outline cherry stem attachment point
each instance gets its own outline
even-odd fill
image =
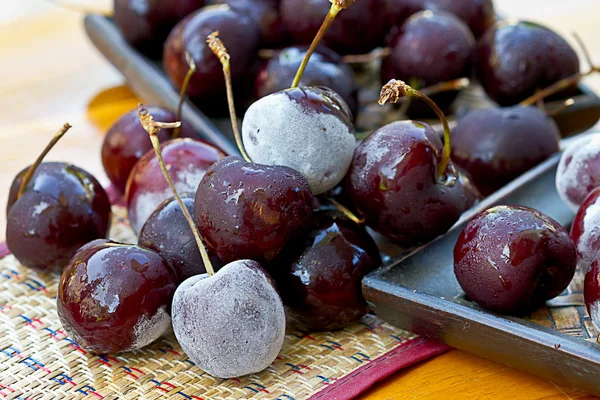
[[[26,173],[22,181],[17,194],[17,199],[20,198],[25,191],[35,172],[43,161],[43,160],[48,153],[72,126],[66,122],[61,129],[56,133],[35,161],[29,168]]]
[[[194,60],[190,53],[186,51],[185,56],[186,61],[189,67],[180,90],[180,94],[179,101],[176,114],[176,121],[182,121],[182,112],[183,106],[185,102],[186,95],[189,84],[192,77],[196,71],[196,65]],[[176,138],[180,137],[181,128],[176,128],[173,133],[172,138]]]
[[[451,153],[451,131],[447,119],[444,114],[434,101],[424,94],[419,91],[414,89],[403,81],[392,79],[387,84],[382,87],[380,95],[379,104],[382,105],[389,103],[396,103],[399,99],[407,96],[419,98],[430,106],[430,107],[438,116],[443,126],[444,132],[444,145],[441,159],[437,166],[437,179],[438,183],[447,184],[453,184],[454,180],[448,179],[447,174],[447,170],[449,165]]]
[[[225,79],[229,112],[232,128],[237,146],[243,158],[248,162],[252,162],[243,144],[237,121],[231,77],[230,66],[230,56],[224,44],[218,36],[220,31],[215,31],[208,36],[206,41],[209,47],[218,58],[222,65]]]
[[[191,229],[202,258],[206,270],[209,276],[214,275],[214,269],[198,230],[190,214],[182,200],[169,174],[163,158],[159,139],[157,135],[163,126],[170,126],[179,124],[177,123],[169,123],[155,122],[150,114],[143,104],[139,104],[138,109],[138,115],[142,126],[148,133],[158,160],[162,172]]]
[[[302,77],[310,58],[327,32],[340,11],[349,7],[353,4],[355,0],[330,0],[331,4],[332,4],[328,13],[320,28],[312,42],[302,61],[301,65],[300,65],[292,83],[291,88],[295,88],[299,86]]]
[[[345,206],[334,199],[326,195],[325,194],[324,198],[328,201],[339,211],[352,221],[357,224],[364,224],[365,220],[363,219],[358,218],[354,213]]]

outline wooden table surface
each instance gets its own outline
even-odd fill
[[[49,155],[48,160],[68,161],[83,167],[104,183],[108,183],[101,166],[100,151],[103,135],[111,124],[123,113],[135,107],[138,101],[125,85],[122,77],[94,48],[84,35],[81,14],[59,8],[44,0],[29,0],[11,1],[5,0],[0,11],[0,96],[0,188],[0,207],[5,208],[8,186],[17,172],[31,163],[55,131],[65,122],[70,122],[74,127]],[[560,387],[547,381],[457,350],[448,353],[399,372],[379,383],[360,399],[429,399],[434,398],[455,399],[495,399],[502,398],[525,399],[590,399],[594,397],[570,388]],[[547,24],[567,36],[576,31],[583,37],[594,57],[600,62],[600,43],[597,39],[600,32],[600,0],[495,0],[499,13],[517,18],[526,18]],[[586,81],[600,93],[600,77],[591,77]],[[4,238],[5,212],[0,211],[0,239]]]

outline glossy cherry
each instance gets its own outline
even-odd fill
[[[478,189],[485,195],[489,195],[560,150],[560,132],[556,123],[537,108],[516,106],[508,108],[491,108],[471,111],[461,119],[452,134],[452,160],[469,173]]]
[[[358,109],[357,88],[354,82],[354,74],[349,65],[343,62],[342,58],[330,49],[320,46],[312,56],[305,70],[299,85],[304,86],[325,86],[337,93],[347,104],[353,116],[356,116]],[[268,60],[263,63],[258,72],[255,79],[255,98],[261,98],[273,93],[289,88],[307,50],[306,46],[293,46],[281,50]]]
[[[523,21],[514,22],[506,21],[495,24],[480,40],[475,53],[475,61],[478,78],[489,96],[499,104],[503,106],[515,105],[533,94],[538,89],[547,87],[556,82],[579,72],[580,66],[577,54],[569,44],[557,33],[539,24]],[[563,97],[573,92],[574,87],[556,95],[556,97]]]
[[[585,199],[595,188],[600,186],[600,133],[593,133],[595,134],[586,135],[571,143],[564,152],[560,160],[556,176],[556,187],[560,196],[573,211],[577,211],[581,204]]]
[[[165,258],[177,274],[180,282],[193,276],[206,273],[205,266],[189,225],[184,216],[176,200],[172,197],[162,202],[149,217],[141,229],[138,240],[138,245],[155,251]],[[194,212],[194,196],[183,194],[182,199],[193,218]],[[218,270],[222,264],[216,256],[211,256],[212,266]]]
[[[125,40],[143,52],[151,56],[159,56],[162,50],[162,46],[172,28],[181,20],[194,11],[203,8],[205,0],[172,0],[167,2],[160,0],[149,0],[142,2],[127,0],[114,0],[114,8],[113,19]]]
[[[597,330],[600,330],[600,261],[596,258],[592,263],[585,276],[584,287],[584,297],[587,310],[593,324]]]
[[[359,321],[362,316],[368,312],[368,306],[362,295],[361,284],[362,278],[380,265],[381,261],[378,248],[363,226],[357,224],[335,211],[319,211],[312,216],[310,232],[305,239],[290,242],[277,259],[273,261],[272,273],[287,308],[287,313],[292,322],[302,327],[313,330],[328,330],[339,329]]]
[[[66,163],[56,162],[45,162],[40,165],[29,182],[24,193],[19,198],[17,194],[28,168],[24,169],[14,179],[10,190],[7,211],[6,242],[13,255],[25,266],[43,269],[61,270],[79,247],[92,240],[106,237],[111,223],[111,206],[107,195],[101,185],[91,174],[80,168]]]
[[[600,188],[595,188],[587,197],[581,205],[575,217],[571,227],[571,236],[576,246],[578,255],[579,265],[585,270],[589,267],[591,263],[599,258],[600,252]]]
[[[462,230],[454,249],[454,270],[457,280],[469,299],[474,301],[484,308],[495,312],[511,314],[524,314],[542,305],[546,301],[559,295],[569,284],[574,275],[577,263],[575,247],[566,230],[554,220],[538,211],[527,207],[511,206],[498,206],[480,213]]]
[[[177,276],[165,259],[155,252],[138,246],[117,243],[106,240],[97,240],[81,248],[73,257],[65,268],[60,280],[57,297],[57,311],[62,325],[71,338],[80,346],[86,350],[96,354],[116,353],[140,349],[156,340],[170,328],[171,324],[170,312],[172,299],[177,285]]]
[[[173,29],[164,47],[163,64],[167,74],[177,88],[181,87],[189,68],[185,55],[187,51],[192,57],[196,65],[196,71],[190,80],[187,92],[190,98],[196,102],[205,113],[223,113],[227,108],[225,93],[225,83],[220,61],[206,45],[205,41],[208,34],[214,31],[219,31],[221,38],[231,50],[231,73],[235,88],[249,86],[243,82],[250,81],[257,55],[260,35],[257,23],[250,17],[233,9],[226,5],[217,5],[204,8],[188,16]]]

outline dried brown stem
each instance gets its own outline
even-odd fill
[[[379,59],[387,57],[391,54],[391,48],[387,47],[385,48],[379,48],[374,50],[367,54],[349,55],[343,56],[343,61],[349,64],[355,64],[368,63],[373,61]]]

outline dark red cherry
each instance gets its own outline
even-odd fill
[[[543,26],[530,22],[523,21],[513,22],[506,21],[497,24],[488,30],[486,34],[480,39],[475,54],[475,61],[478,78],[489,96],[499,104],[503,106],[508,106],[516,104],[534,94],[537,89],[547,87],[560,80],[579,72],[580,66],[576,52],[562,37],[555,32]],[[556,95],[555,97],[563,97],[573,92],[574,87]]]
[[[290,239],[302,233],[306,227],[312,212],[313,196],[306,180],[301,174],[290,168],[282,166],[269,166],[246,162],[239,157],[226,157],[216,163],[209,169],[199,185],[195,199],[195,220],[201,235],[207,245],[224,263],[247,258],[261,262],[272,260]]]
[[[423,0],[424,9],[440,12],[448,12],[455,15],[468,25],[475,37],[480,37],[494,24],[496,17],[493,2],[492,0]]]
[[[161,53],[163,44],[172,28],[187,15],[204,6],[205,0],[146,0],[142,1],[122,0],[115,0],[113,19],[126,41],[148,55],[157,56]]]
[[[326,46],[341,54],[358,54],[367,53],[382,44],[387,33],[386,18],[387,7],[379,0],[360,0],[338,14],[336,19],[325,36],[323,41]],[[280,10],[283,21],[292,36],[298,44],[310,44],[318,31],[332,4],[327,0],[281,0]]]
[[[29,182],[24,193],[17,200],[17,193],[28,168],[20,172],[14,180],[10,190],[7,215],[6,239],[7,245],[13,255],[25,266],[46,269],[62,270],[76,250],[89,241],[107,236],[111,221],[111,206],[107,195],[98,181],[90,174],[84,170],[75,166],[58,162],[45,162],[40,165]]]
[[[226,112],[227,108],[225,82],[221,63],[206,44],[206,39],[209,34],[215,31],[219,31],[219,36],[227,48],[231,57],[231,74],[234,88],[249,86],[243,82],[251,81],[251,75],[256,61],[259,42],[259,31],[257,23],[247,15],[235,11],[227,5],[217,5],[204,8],[188,16],[175,27],[169,36],[164,48],[163,64],[167,74],[177,88],[181,87],[189,68],[184,52],[189,52],[196,65],[196,71],[189,83],[187,93],[200,107],[206,113]]]
[[[600,188],[595,188],[582,203],[575,217],[571,227],[571,236],[576,246],[578,255],[579,264],[585,271],[593,261],[597,260],[600,253]]]
[[[226,4],[239,13],[246,15],[253,19],[258,25],[260,29],[260,44],[261,48],[270,49],[275,49],[280,48],[291,43],[292,40],[284,24],[280,15],[279,8],[281,0],[216,0],[214,4]]]
[[[555,122],[537,108],[516,106],[508,108],[496,108],[473,110],[460,120],[452,134],[452,160],[459,166],[468,171],[478,189],[485,195],[489,195],[560,150],[560,132]]]
[[[127,204],[128,216],[132,228],[137,234],[152,212],[165,200],[173,195],[162,173],[154,151],[149,151],[135,165],[128,180],[125,198]],[[178,191],[183,192],[194,193],[200,181],[210,166],[226,155],[220,149],[204,141],[189,139],[176,139],[161,144],[163,158]]]
[[[600,187],[600,133],[593,133],[595,134],[586,135],[571,143],[564,152],[559,163],[556,176],[556,187],[559,194],[563,201],[575,212],[579,209],[580,205],[595,188]]]
[[[176,275],[164,258],[155,252],[138,246],[117,243],[105,240],[97,240],[81,248],[73,257],[64,270],[60,280],[57,297],[57,309],[60,320],[65,330],[76,343],[86,350],[96,354],[116,353],[140,349],[156,340],[171,327],[171,303],[178,283]]]
[[[436,182],[436,168],[441,155],[442,144],[436,132],[428,124],[412,121],[402,121],[387,125],[373,132],[356,148],[346,183],[346,188],[355,207],[365,218],[367,224],[375,230],[404,246],[410,246],[429,241],[446,232],[472,203],[472,194],[467,194],[460,178],[452,187]]]
[[[458,238],[454,251],[454,270],[457,280],[469,299],[474,301],[484,308],[495,312],[511,314],[524,314],[542,305],[546,301],[559,295],[569,284],[574,275],[577,261],[575,247],[566,230],[554,220],[538,211],[527,207],[509,206],[498,206],[485,211],[476,216],[464,229]]]
[[[584,287],[584,296],[586,307],[593,324],[597,330],[600,330],[600,261],[597,259],[592,263],[585,276]]]
[[[415,14],[408,19],[389,43],[391,50],[390,56],[384,59],[382,65],[382,81],[386,82],[392,79],[400,79],[407,82],[416,89],[463,77],[470,76],[472,51],[475,45],[475,40],[472,34],[464,23],[452,14],[446,13],[434,13],[430,11],[426,11]],[[459,92],[451,91],[430,96],[442,110],[447,111]],[[422,117],[435,115],[425,103],[413,100],[408,115]]]
[[[362,278],[380,265],[381,261],[378,248],[363,226],[357,224],[337,212],[319,211],[313,215],[310,232],[304,240],[291,241],[277,258],[272,263],[272,275],[287,307],[288,317],[296,324],[311,330],[328,330],[339,329],[358,321],[369,309],[362,295],[361,284]]]
[[[160,204],[147,220],[141,229],[138,240],[138,245],[155,251],[161,255],[172,267],[178,276],[178,283],[190,277],[206,273],[202,258],[189,225],[174,196]],[[181,194],[182,199],[192,218],[194,214],[194,201],[193,196],[186,194]],[[215,255],[211,257],[212,265],[216,271],[223,265]]]
[[[354,82],[354,74],[350,66],[343,62],[342,58],[331,50],[321,46],[313,53],[298,86],[325,86],[337,93],[346,103],[355,117],[358,110],[357,88]],[[255,78],[255,98],[261,98],[273,93],[289,88],[300,65],[307,51],[307,46],[296,46],[283,49],[263,63]]]

